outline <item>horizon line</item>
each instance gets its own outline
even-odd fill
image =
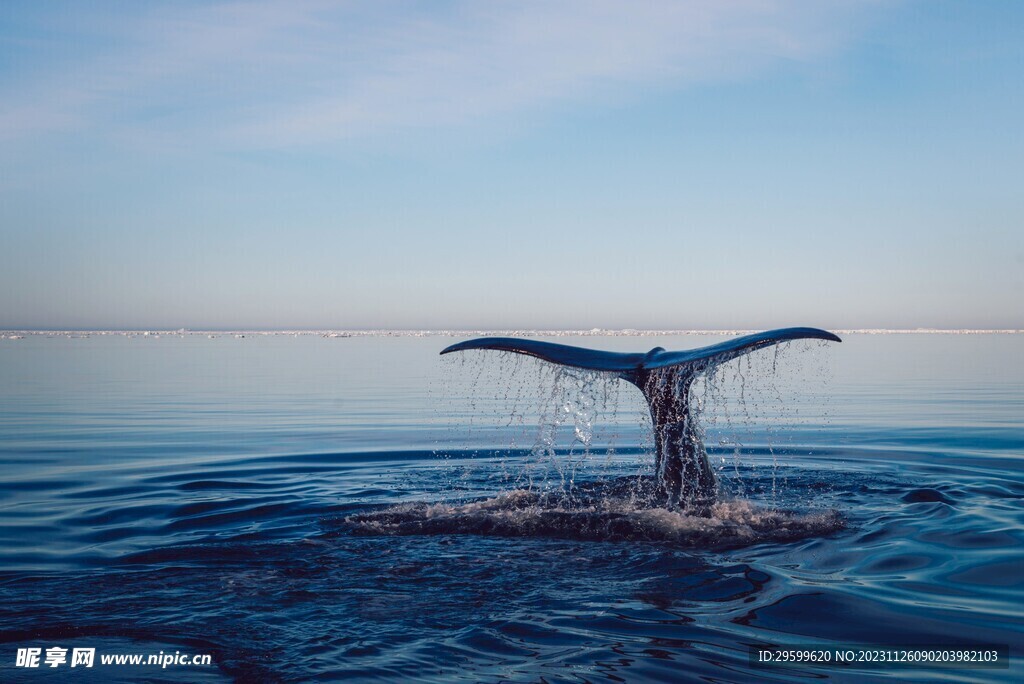
[[[635,328],[493,328],[487,327],[467,328],[196,328],[177,328],[16,328],[0,329],[0,339],[23,335],[119,335],[142,336],[173,335],[270,335],[356,337],[395,336],[455,336],[472,335],[539,336],[658,336],[681,335],[737,335],[760,332],[762,328],[703,328],[681,329]],[[1024,329],[1008,328],[941,328],[920,327],[916,328],[860,328],[832,329],[835,334],[1024,334]]]

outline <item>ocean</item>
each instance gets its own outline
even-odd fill
[[[696,387],[705,447],[720,483],[721,504],[704,515],[685,515],[644,503],[653,465],[650,419],[637,389],[604,374],[563,370],[536,359],[483,350],[438,356],[457,337],[162,333],[106,335],[29,334],[0,342],[0,681],[349,681],[486,682],[1021,681],[1024,665],[1024,334],[847,334],[842,343],[792,342],[724,364]],[[560,337],[551,341],[619,351],[692,348],[726,339],[712,335]],[[101,655],[158,655],[160,664],[103,664]],[[802,659],[798,664],[759,662],[759,649]],[[75,649],[95,649],[95,663],[70,667]]]

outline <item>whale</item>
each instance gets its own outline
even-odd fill
[[[705,510],[718,500],[718,486],[698,429],[696,417],[691,409],[690,390],[694,380],[714,367],[754,351],[792,340],[813,339],[842,342],[837,335],[822,329],[807,327],[793,327],[766,331],[738,337],[716,344],[691,350],[671,351],[656,347],[645,353],[620,353],[521,338],[501,337],[482,337],[453,344],[440,351],[441,355],[470,350],[494,350],[526,355],[558,365],[608,373],[637,387],[647,401],[654,430],[657,495],[667,508],[696,511]]]

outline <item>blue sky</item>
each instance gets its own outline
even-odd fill
[[[298,2],[7,3],[0,10],[0,328],[543,328],[995,327],[1024,328],[1024,2],[391,2]]]

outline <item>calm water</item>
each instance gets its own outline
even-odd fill
[[[4,681],[217,680],[518,681],[572,682],[865,680],[1021,681],[1024,650],[1024,336],[851,335],[840,345],[793,345],[777,355],[767,350],[722,368],[702,389],[706,438],[727,502],[709,519],[647,509],[632,496],[650,474],[650,430],[638,392],[599,376],[562,373],[538,361],[482,352],[439,358],[450,338],[188,337],[39,337],[0,341],[0,678]],[[748,645],[859,644],[1008,644],[1014,662],[1003,670],[759,670],[748,663]],[[28,646],[96,647],[100,653],[209,652],[213,667],[15,669],[15,651]],[[703,346],[721,338],[689,336],[674,338],[587,338],[556,341],[620,350]]]

